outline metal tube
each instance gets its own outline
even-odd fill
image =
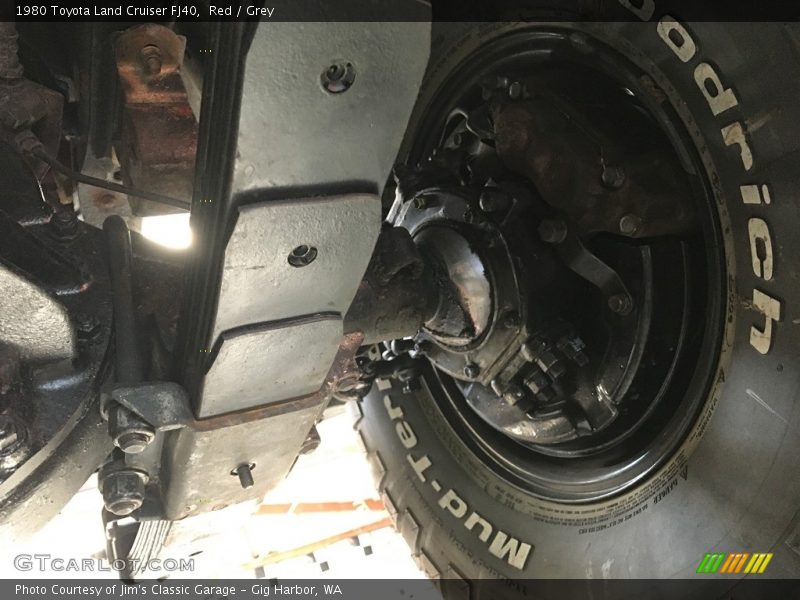
[[[107,181],[81,173],[70,168],[40,149],[35,149],[31,154],[35,157],[47,163],[50,167],[76,182],[136,197],[181,209],[188,210],[190,206],[190,202],[144,190]]]

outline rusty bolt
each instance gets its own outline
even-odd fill
[[[634,235],[640,228],[642,224],[642,219],[634,214],[627,214],[620,219],[619,226],[620,232],[626,235]]]
[[[140,53],[142,60],[147,72],[151,75],[157,75],[160,73],[162,66],[162,58],[160,49],[154,45],[147,45],[142,48]]]

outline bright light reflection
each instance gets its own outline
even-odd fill
[[[173,214],[152,216],[143,217],[141,223],[141,232],[143,236],[154,242],[169,248],[180,249],[188,248],[191,244],[192,238],[189,222],[189,212]]]

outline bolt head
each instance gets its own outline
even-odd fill
[[[567,236],[568,230],[567,224],[562,219],[545,219],[539,224],[538,231],[541,239],[546,243],[557,244],[564,242]]]
[[[147,71],[150,75],[157,75],[160,73],[162,66],[162,58],[160,49],[154,45],[147,45],[142,48],[140,55]]]
[[[253,463],[246,463],[239,465],[235,470],[231,471],[231,475],[237,476],[239,480],[240,484],[243,489],[248,489],[254,485],[254,481],[252,473],[255,466]]]
[[[632,308],[632,300],[628,295],[622,294],[615,294],[608,299],[608,307],[614,312],[621,315],[626,315],[630,313]]]
[[[642,219],[636,215],[632,214],[626,214],[620,219],[619,226],[620,232],[626,235],[633,235],[639,230],[642,224]]]
[[[149,425],[120,405],[112,405],[108,411],[109,432],[116,446],[126,453],[133,454],[142,452],[153,440],[155,436],[155,432]]]
[[[143,452],[151,442],[154,437],[147,432],[141,431],[123,431],[114,441],[115,445],[128,454],[137,454]]]
[[[484,212],[489,213],[507,210],[511,203],[509,196],[504,192],[495,188],[489,188],[481,192],[479,199],[479,208]]]
[[[287,258],[288,263],[295,268],[301,268],[309,265],[317,258],[318,254],[317,248],[313,246],[305,244],[301,244],[293,249]]]
[[[321,86],[328,92],[332,94],[342,93],[349,89],[353,84],[356,75],[355,68],[351,62],[337,63],[332,64],[323,71],[320,78]]]
[[[601,181],[604,187],[613,190],[618,190],[623,186],[626,180],[626,174],[623,168],[618,166],[614,166],[604,165],[601,175]]]
[[[471,363],[464,367],[464,375],[470,379],[474,379],[478,377],[480,373],[480,368],[477,364]]]

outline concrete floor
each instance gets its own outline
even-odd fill
[[[312,454],[300,457],[287,479],[258,504],[242,505],[176,524],[170,536],[175,542],[167,549],[172,556],[194,556],[194,572],[174,572],[170,578],[358,578],[420,579],[424,577],[411,558],[404,540],[387,522],[388,516],[377,496],[364,454],[352,429],[349,415],[339,406],[318,427],[322,444]],[[46,554],[63,559],[105,558],[105,541],[100,516],[102,502],[93,477],[55,519],[24,545],[13,549],[3,549],[4,558],[0,560],[0,578],[65,578],[95,577],[116,578],[115,572],[86,573],[48,570],[21,572],[14,567],[13,556],[21,554]],[[374,529],[306,552],[302,548],[357,529]]]

